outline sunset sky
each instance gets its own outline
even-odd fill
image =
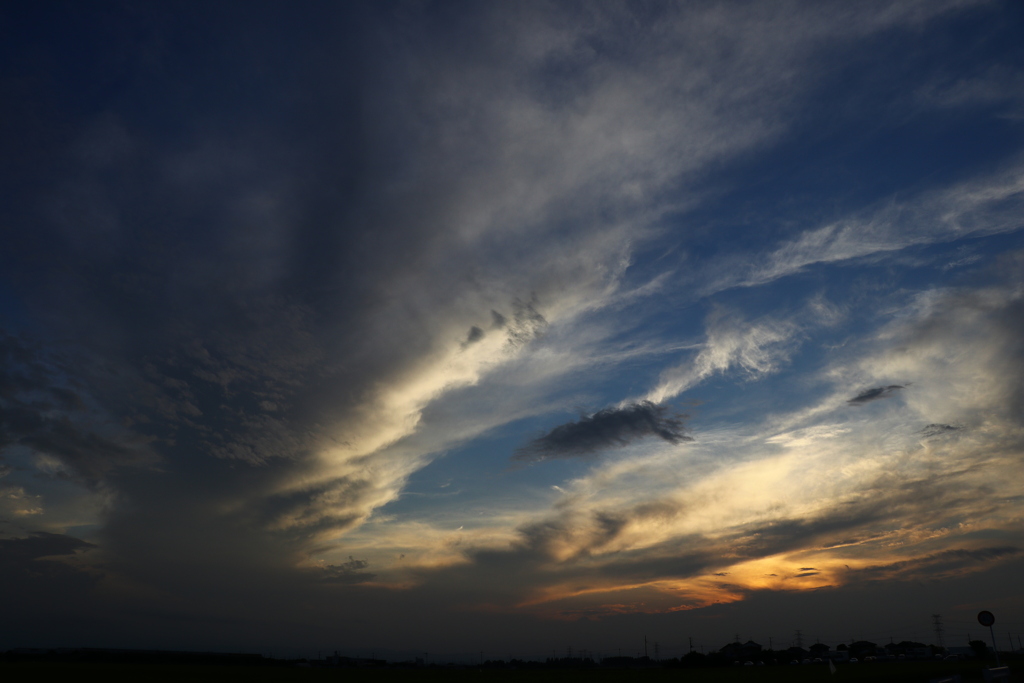
[[[993,610],[1000,630],[1024,634],[1024,84],[1024,3],[942,0],[836,2],[5,2],[0,18],[0,648],[74,646],[365,654],[480,653],[495,659],[582,650],[636,654],[645,634],[667,657],[741,638],[786,647],[795,638],[935,641],[931,614],[945,616],[947,646],[981,636],[976,611]]]

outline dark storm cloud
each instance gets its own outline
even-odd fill
[[[86,362],[66,368],[67,382],[29,371],[0,374],[0,395],[11,395],[1,439],[46,451],[115,495],[103,518],[101,550],[126,580],[187,596],[201,613],[221,596],[212,581],[235,586],[237,576],[258,575],[286,561],[297,565],[312,537],[349,530],[386,497],[372,477],[379,471],[368,459],[354,465],[359,474],[321,475],[314,454],[350,443],[380,387],[396,384],[437,348],[437,338],[505,334],[508,352],[535,342],[549,326],[523,261],[509,261],[500,239],[488,242],[501,257],[482,263],[462,229],[465,213],[519,220],[506,206],[464,197],[490,198],[508,179],[504,164],[482,169],[476,159],[496,158],[473,105],[439,120],[434,77],[477,67],[476,50],[499,58],[492,84],[500,85],[508,55],[485,37],[466,56],[413,20],[407,27],[418,38],[394,42],[395,15],[369,7],[279,13],[265,6],[240,14],[223,5],[192,14],[153,7],[136,12],[108,5],[90,12],[38,13],[5,28],[4,50],[28,50],[45,58],[16,61],[33,72],[16,82],[44,84],[3,99],[2,140],[34,140],[33,154],[0,154],[0,176],[18,189],[0,209],[0,287],[8,287],[48,324],[50,337],[74,340]],[[464,316],[451,305],[496,263],[513,273]],[[140,443],[161,460],[160,470],[120,478],[116,472]],[[439,99],[490,99],[470,84]],[[561,209],[591,222],[592,201]],[[522,253],[532,244],[513,233],[503,239]],[[429,78],[418,78],[410,66],[432,62]],[[524,222],[545,221],[551,212],[541,205]],[[336,583],[365,572],[345,570],[343,562]],[[47,72],[34,64],[76,64]],[[44,392],[45,408],[26,394]]]
[[[864,391],[853,398],[848,400],[847,403],[853,405],[860,405],[877,400],[883,399],[892,395],[896,392],[905,388],[903,385],[891,385],[887,386],[873,388]]]
[[[585,456],[610,448],[620,448],[652,436],[673,444],[678,444],[693,439],[684,433],[685,415],[670,413],[668,407],[647,401],[643,401],[620,408],[607,408],[573,422],[560,425],[517,451],[513,457],[518,460],[536,461],[552,458]]]
[[[461,166],[463,157],[475,158],[483,142],[462,132],[475,108],[436,121],[435,83],[410,78],[411,46],[381,48],[396,20],[386,9],[356,7],[289,12],[287,21],[269,7],[240,16],[220,6],[200,14],[151,8],[140,16],[111,7],[81,16],[121,35],[111,41],[62,15],[61,29],[74,38],[76,71],[43,74],[66,101],[55,102],[45,89],[6,102],[5,139],[49,139],[46,154],[3,156],[1,170],[25,191],[0,208],[4,243],[0,261],[4,278],[32,309],[44,312],[58,337],[87,340],[85,356],[118,378],[91,386],[92,399],[118,423],[161,455],[165,467],[204,481],[208,496],[249,497],[260,520],[277,510],[322,531],[333,518],[342,532],[367,514],[371,503],[348,494],[359,485],[335,477],[335,496],[320,490],[313,455],[355,442],[380,387],[396,386],[453,335],[442,326],[464,314],[451,304],[492,265],[473,252],[472,238],[458,234],[465,212],[487,216],[489,196],[505,179],[504,167]],[[501,328],[510,351],[520,350],[541,337],[548,324],[525,276],[518,276],[457,322],[469,345]],[[101,444],[61,422],[33,441],[42,448],[82,451],[79,460],[95,474]],[[462,67],[447,42],[425,33],[419,47],[456,70]],[[113,70],[127,86],[126,100],[100,100],[90,83],[105,82]],[[264,469],[244,476],[206,461],[208,456]],[[350,510],[296,514],[301,505],[317,507],[327,500],[344,501]],[[66,43],[55,39],[30,48],[62,56]],[[279,493],[281,480],[310,481],[306,491]],[[147,59],[126,59],[121,40],[147,53]],[[486,97],[470,87],[449,97]],[[489,310],[491,321],[470,327],[471,321]],[[449,133],[422,127],[429,118]],[[55,125],[65,132],[57,141],[48,133]],[[12,32],[31,36],[39,25]],[[485,40],[472,49],[493,50]],[[111,461],[124,455],[110,447]],[[430,28],[413,22],[413,33]]]
[[[224,7],[197,14],[152,8],[138,14],[107,7],[81,14],[82,26],[62,15],[61,29],[73,37],[77,72],[56,71],[46,76],[71,104],[55,104],[44,89],[6,103],[5,132],[30,135],[43,119],[57,119],[65,135],[44,154],[3,158],[4,177],[16,178],[26,193],[3,207],[3,278],[35,310],[44,311],[59,337],[84,340],[86,360],[111,372],[89,392],[116,425],[128,425],[140,442],[149,440],[169,468],[207,482],[208,495],[239,495],[237,475],[202,461],[207,456],[268,468],[247,483],[257,499],[274,480],[296,470],[316,449],[345,440],[346,419],[366,405],[377,385],[410,370],[433,342],[420,319],[398,304],[390,283],[417,273],[445,218],[443,203],[396,202],[385,188],[415,147],[430,142],[413,139],[417,114],[394,107],[394,94],[378,86],[381,72],[393,67],[386,58],[350,61],[365,41],[344,28],[386,19],[370,8],[292,14],[282,23],[266,8],[240,16]],[[130,454],[87,424],[57,418],[26,404],[9,411],[5,437],[52,453],[95,477]],[[509,343],[524,344],[535,338],[545,323],[532,302],[514,305]],[[130,87],[129,103],[122,107],[96,96],[89,83],[105,82],[112,70]],[[456,269],[415,290],[426,299],[444,300],[463,274]],[[48,403],[74,407],[76,396],[50,384]],[[124,40],[147,53],[148,59],[125,59]],[[336,48],[327,59],[313,46],[327,37]],[[31,48],[63,54],[64,44],[55,40]],[[0,393],[15,388],[9,375],[0,375]],[[69,367],[68,377],[84,381],[81,370]],[[273,106],[263,101],[268,88],[276,93]],[[263,39],[270,25],[278,32],[274,40]],[[339,515],[346,529],[356,517]],[[390,114],[365,117],[366,108]],[[238,70],[239,61],[262,68]],[[45,21],[26,12],[24,22]]]

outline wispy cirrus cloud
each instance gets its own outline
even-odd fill
[[[715,282],[715,289],[737,286],[757,286],[797,273],[812,265],[849,261],[853,259],[896,252],[911,246],[949,242],[968,236],[990,235],[1014,231],[1022,227],[1019,217],[1024,201],[1024,171],[1019,162],[989,176],[956,183],[941,190],[927,190],[908,200],[893,200],[866,212],[864,217],[848,218],[828,225],[807,230],[779,245],[750,270],[733,280],[734,273]]]
[[[715,374],[736,368],[749,378],[757,378],[771,373],[785,362],[794,344],[799,328],[792,322],[766,317],[748,322],[737,316],[721,310],[716,310],[708,318],[706,326],[706,340],[697,355],[692,361],[663,372],[659,384],[647,394],[647,400],[658,403],[678,395]]]

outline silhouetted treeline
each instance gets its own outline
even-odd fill
[[[26,648],[16,648],[0,655],[3,661],[16,662],[37,661],[60,662],[98,662],[168,664],[174,663],[189,664],[258,665],[276,664],[277,660],[266,658],[259,654],[149,650],[94,648],[56,648],[48,649]]]
[[[860,662],[904,660],[925,660],[944,657],[943,648],[911,641],[878,645],[869,641],[857,641],[830,649],[828,645],[817,643],[808,648],[792,647],[781,650],[762,649],[758,644],[749,643],[730,643],[718,650],[707,653],[692,651],[680,657],[655,660],[647,656],[613,656],[601,658],[589,656],[550,657],[543,661],[516,659],[469,662],[426,662],[422,659],[394,662],[383,659],[341,656],[337,653],[317,659],[277,659],[259,654],[90,648],[67,648],[45,649],[18,648],[0,654],[0,662],[93,662],[161,664],[208,664],[232,666],[285,666],[361,668],[417,668],[440,669],[453,668],[498,669],[609,669],[698,668],[734,666],[778,666],[798,664],[822,665],[838,652],[850,659],[838,660],[846,663],[858,658]],[[983,660],[991,657],[991,649],[981,640],[970,642],[969,657]],[[1020,653],[1005,653],[1006,659],[1019,660]]]

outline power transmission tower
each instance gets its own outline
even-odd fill
[[[796,645],[798,648],[802,648],[802,634],[801,630],[797,629],[795,633],[796,639]]]
[[[936,636],[938,646],[944,650],[943,633],[944,629],[943,628],[942,618],[940,614],[933,614],[932,619]]]

